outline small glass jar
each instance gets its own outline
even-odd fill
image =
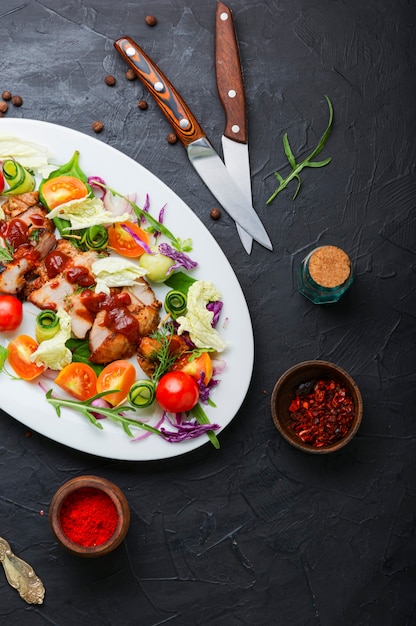
[[[328,245],[316,248],[307,255],[301,263],[298,276],[298,287],[300,292],[315,304],[333,303],[338,302],[342,295],[348,290],[354,279],[352,265],[349,256],[341,249],[335,246]]]

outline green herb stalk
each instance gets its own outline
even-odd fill
[[[298,183],[293,199],[297,198],[301,184],[300,172],[306,167],[317,168],[323,167],[330,163],[331,157],[321,161],[312,161],[323,149],[330,134],[332,128],[333,116],[333,107],[329,97],[325,95],[329,110],[329,119],[327,127],[320,139],[316,147],[308,157],[299,163],[296,160],[290,145],[287,133],[284,134],[283,141],[284,151],[289,163],[292,168],[292,172],[284,179],[277,171],[273,173],[279,182],[279,186],[268,199],[266,204],[270,204],[283,189],[285,189],[292,180],[296,179]]]

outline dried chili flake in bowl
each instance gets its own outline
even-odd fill
[[[326,446],[339,441],[347,435],[353,423],[355,412],[354,403],[350,392],[340,383],[332,379],[321,379],[316,382],[311,392],[306,395],[295,392],[295,396],[289,406],[291,418],[290,426],[302,441],[316,447]]]
[[[360,392],[355,382],[342,368],[325,361],[307,361],[292,367],[279,378],[272,392],[271,406],[273,421],[284,438],[294,446],[304,451],[316,453],[324,453],[336,451],[347,444],[356,434],[362,419],[362,400]]]

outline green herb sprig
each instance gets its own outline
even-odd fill
[[[14,248],[12,244],[11,244],[7,241],[5,241],[6,245],[6,247],[0,246],[0,261],[13,261],[14,255]]]
[[[171,340],[170,336],[174,334],[174,327],[172,323],[167,323],[151,334],[151,338],[155,338],[159,345],[159,346],[155,351],[153,357],[156,363],[155,370],[151,378],[155,385],[157,384],[160,379],[169,369],[177,359],[177,355],[172,353],[170,350],[170,346]]]
[[[333,107],[329,97],[325,95],[329,110],[329,120],[325,131],[321,137],[318,144],[309,156],[301,162],[297,163],[290,145],[287,133],[283,135],[283,143],[285,154],[292,168],[292,172],[284,179],[277,171],[273,173],[279,182],[279,186],[268,199],[266,204],[270,204],[283,189],[285,189],[292,180],[296,179],[298,182],[297,188],[293,196],[294,200],[297,196],[301,186],[300,172],[306,167],[317,168],[323,167],[330,163],[331,157],[321,161],[312,161],[323,149],[330,134],[332,128],[333,116]]]
[[[149,425],[142,422],[130,419],[122,414],[127,411],[135,411],[133,407],[126,405],[119,406],[115,408],[98,407],[91,405],[93,401],[106,395],[112,392],[111,390],[99,393],[87,400],[83,401],[69,400],[53,397],[50,389],[46,394],[47,400],[55,409],[59,418],[61,415],[61,407],[73,409],[84,415],[93,425],[102,430],[104,425],[95,417],[94,413],[98,413],[106,417],[112,421],[122,426],[123,430],[129,437],[134,438],[130,427],[138,427],[157,435],[164,436],[161,431]]]

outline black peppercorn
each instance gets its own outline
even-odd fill
[[[11,92],[9,91],[4,91],[2,94],[2,98],[7,101],[11,100],[12,96]]]
[[[146,16],[145,21],[148,26],[154,26],[157,24],[157,20],[155,16],[149,15],[150,16]]]
[[[8,104],[6,102],[2,101],[0,101],[0,112],[2,113],[6,113],[8,109]]]
[[[106,84],[106,85],[110,86],[114,86],[116,84],[116,80],[114,76],[110,75],[107,75],[104,80]]]
[[[214,208],[210,210],[210,215],[213,220],[217,220],[219,219],[221,215],[221,211],[217,208]]]
[[[17,95],[13,96],[12,95],[11,101],[14,106],[19,107],[23,104],[23,101],[21,97]]]
[[[146,110],[148,107],[148,105],[146,101],[142,99],[138,101],[138,108],[142,110]]]

